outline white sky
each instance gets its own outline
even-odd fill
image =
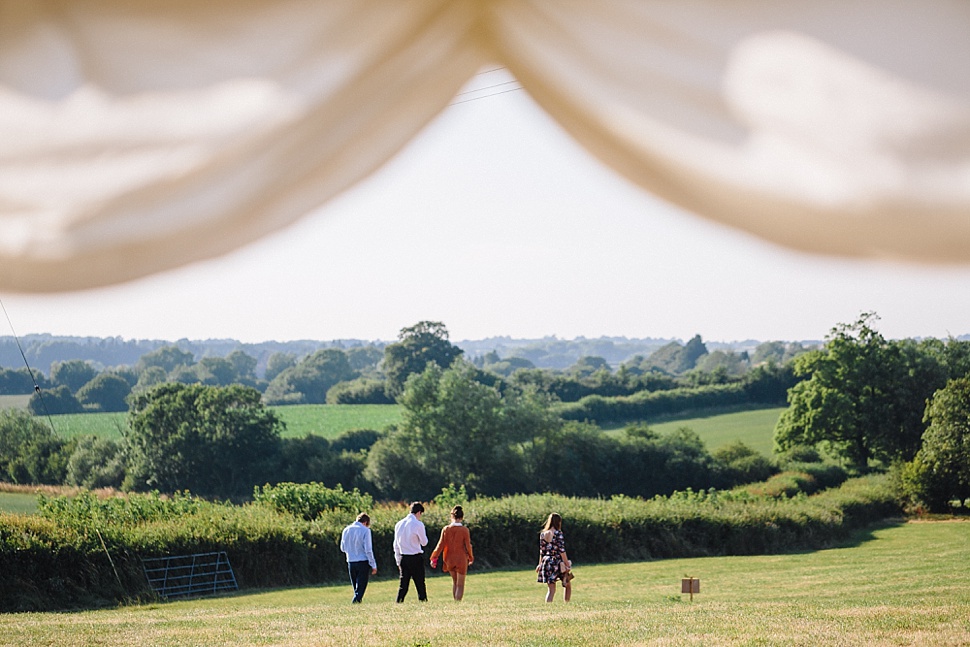
[[[698,333],[707,341],[822,339],[836,323],[854,321],[863,310],[879,313],[878,329],[889,338],[970,334],[970,267],[944,268],[815,257],[783,249],[677,210],[625,181],[575,145],[521,90],[452,105],[406,149],[378,173],[291,228],[227,256],[114,288],[52,296],[0,295],[15,332],[173,340],[179,339],[232,338],[248,342],[302,339],[394,339],[401,328],[425,319],[444,321],[454,341],[504,335],[516,338],[598,336],[688,338]],[[13,334],[6,321],[0,321],[0,335]]]

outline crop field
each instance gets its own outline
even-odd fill
[[[379,562],[379,578],[370,584],[363,605],[351,605],[349,585],[242,592],[231,596],[181,602],[135,604],[123,607],[68,613],[25,613],[0,616],[0,645],[96,646],[121,647],[193,645],[201,647],[261,645],[304,647],[323,645],[727,645],[912,645],[929,646],[970,645],[970,521],[909,522],[899,521],[860,533],[844,546],[826,550],[784,555],[684,559],[588,566],[577,553],[572,602],[564,604],[559,590],[554,604],[543,603],[545,586],[537,584],[532,570],[469,572],[464,602],[450,600],[450,578],[436,576],[428,579],[429,602],[418,604],[413,589],[404,604],[394,604],[396,581],[387,574],[394,568]],[[681,578],[689,575],[700,579],[700,591],[692,600],[680,592]]]
[[[401,422],[401,408],[397,405],[289,405],[269,408],[277,413],[286,425],[283,437],[302,437],[308,434],[316,434],[330,439],[350,429],[371,429],[380,431],[389,425]],[[52,423],[57,433],[66,438],[85,435],[93,435],[120,441],[126,422],[127,413],[83,413],[51,416]]]

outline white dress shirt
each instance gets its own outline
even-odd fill
[[[395,525],[394,538],[394,547],[396,564],[400,565],[402,555],[410,555],[421,554],[423,546],[427,545],[428,541],[424,525],[414,514],[410,513]]]

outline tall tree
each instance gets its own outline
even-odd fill
[[[926,420],[929,424],[922,438],[922,446],[912,462],[904,470],[904,483],[911,494],[934,511],[944,511],[951,500],[964,501],[970,500],[970,376],[949,381],[944,388],[936,392],[926,411]]]
[[[52,365],[51,374],[51,380],[55,386],[65,385],[74,394],[97,375],[98,371],[90,364],[83,360],[76,359],[62,362],[56,362]]]
[[[808,377],[789,390],[789,407],[781,416],[775,430],[776,443],[782,450],[798,445],[824,444],[860,469],[867,469],[872,459],[887,463],[895,459],[910,460],[918,448],[922,427],[922,414],[927,399],[945,380],[945,373],[936,359],[924,348],[912,341],[889,342],[872,327],[875,313],[864,313],[854,324],[841,324],[832,329],[823,348],[798,356],[793,363],[795,375]]]
[[[128,407],[126,399],[132,390],[127,380],[118,375],[110,373],[101,373],[81,388],[77,394],[77,401],[93,410],[104,412],[118,412],[127,411]]]
[[[449,342],[447,329],[442,322],[422,321],[413,326],[404,328],[400,331],[397,342],[386,346],[384,353],[384,370],[386,377],[388,394],[395,398],[403,392],[405,382],[410,375],[422,372],[429,363],[433,362],[442,368],[447,368],[462,354],[462,350]]]
[[[160,347],[153,351],[145,354],[141,356],[137,363],[137,369],[141,371],[147,368],[155,366],[161,368],[167,373],[174,371],[177,367],[184,366],[190,366],[195,363],[194,356],[191,352],[185,351],[174,345]]]
[[[124,486],[130,489],[157,489],[167,492],[188,489],[199,494],[229,496],[250,493],[254,485],[266,481],[279,450],[282,423],[274,413],[263,406],[260,393],[254,389],[238,385],[223,387],[166,383],[132,397],[128,420],[128,431],[125,437],[129,459],[129,469]]]

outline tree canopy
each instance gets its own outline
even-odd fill
[[[261,404],[259,391],[239,385],[218,387],[195,384],[166,383],[132,397],[126,437],[129,459],[126,487],[133,489],[156,489],[167,492],[187,489],[202,494],[228,496],[249,493],[254,484],[266,479],[279,450],[282,423],[276,415]]]
[[[386,378],[386,385],[389,395],[396,397],[403,393],[405,383],[410,375],[422,372],[429,363],[433,362],[442,368],[448,368],[462,353],[461,349],[449,342],[447,329],[443,323],[432,321],[422,321],[412,326],[403,328],[399,333],[398,341],[385,347],[383,368]]]

